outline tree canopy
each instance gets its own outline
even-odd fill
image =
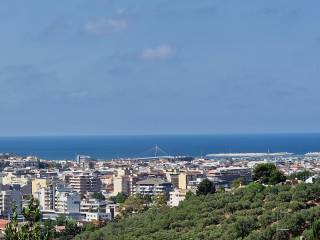
[[[167,206],[167,198],[165,194],[163,194],[159,193],[152,197],[152,201],[153,207],[157,208],[161,208],[162,207]]]
[[[304,170],[302,171],[296,172],[291,174],[288,178],[292,180],[296,179],[304,181],[308,178],[313,175],[310,171]]]
[[[196,194],[199,195],[205,195],[215,193],[216,189],[214,183],[207,179],[203,179],[205,180],[202,180],[198,186]]]
[[[263,163],[256,165],[254,169],[253,170],[253,180],[258,181],[264,184],[274,185],[275,184],[282,182],[284,182],[286,179],[285,175],[280,171],[279,171],[273,163]]]
[[[244,177],[238,177],[240,178],[236,178],[232,183],[232,187],[238,188],[237,187],[247,184],[246,183]]]
[[[143,212],[146,208],[144,200],[141,197],[137,196],[129,196],[125,201],[125,202],[120,205],[120,213],[124,216],[126,216],[135,213],[139,213]]]
[[[44,226],[41,222],[41,213],[39,207],[39,202],[32,197],[27,207],[22,209],[22,214],[26,222],[23,224],[19,224],[18,221],[16,207],[13,207],[13,216],[10,223],[6,226],[5,233],[5,239],[8,240],[46,240],[50,239],[51,235],[50,231],[47,226]]]
[[[121,193],[119,193],[115,196],[110,197],[110,200],[116,203],[124,203],[125,201],[128,197],[125,193],[119,192]]]
[[[306,240],[315,240],[319,233],[319,226],[317,222],[320,218],[320,183],[308,184],[304,183],[294,186],[284,185],[264,186],[258,182],[253,182],[241,188],[234,189],[230,192],[216,192],[212,194],[192,196],[180,203],[178,207],[170,208],[151,208],[146,211],[130,215],[117,221],[109,223],[104,227],[93,232],[88,231],[76,236],[74,240],[117,240],[124,239],[132,240],[137,239],[144,240],[149,239],[160,240],[165,239],[169,240],[182,239],[200,239],[205,240],[214,239],[225,240],[236,239],[253,240],[298,239],[301,235]]]
[[[92,198],[99,200],[105,200],[105,196],[100,192],[95,192],[91,194]]]

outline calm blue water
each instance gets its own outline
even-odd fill
[[[167,135],[145,136],[97,136],[65,137],[0,137],[0,152],[7,153],[16,153],[22,155],[35,155],[45,159],[74,159],[77,154],[86,154],[98,159],[109,159],[121,157],[143,157],[152,156],[155,152],[151,150],[156,144],[168,154],[175,155],[182,155],[201,156],[209,153],[232,152],[267,152],[268,148],[272,152],[285,151],[299,154],[314,151],[320,151],[320,134],[262,134],[258,135]]]

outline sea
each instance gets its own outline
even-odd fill
[[[96,159],[107,160],[122,158],[151,157],[156,155],[169,156],[204,156],[211,153],[277,152],[288,152],[298,154],[303,154],[309,152],[320,152],[320,132],[313,134],[256,134],[202,135],[164,135],[98,136],[57,136],[35,137],[0,137],[0,153],[14,153],[23,156],[37,156],[42,159],[53,160],[72,160],[79,154],[84,155],[88,155]]]

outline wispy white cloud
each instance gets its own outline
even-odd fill
[[[117,31],[125,30],[127,28],[128,24],[126,20],[125,19],[105,18],[101,18],[99,19],[94,21],[90,21],[85,24],[84,27],[84,31],[89,34],[102,35],[104,35]]]
[[[171,58],[176,54],[176,50],[174,47],[167,45],[161,45],[154,48],[148,48],[143,50],[141,54],[142,59],[147,60],[163,60]]]

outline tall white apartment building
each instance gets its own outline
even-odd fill
[[[39,200],[40,209],[43,211],[47,211],[54,210],[55,206],[55,195],[56,187],[54,183],[50,183],[49,185],[41,187],[38,188],[33,194],[34,197]]]
[[[85,194],[89,192],[100,192],[101,190],[101,181],[99,177],[94,175],[80,174],[75,174],[70,177],[69,182],[70,187],[71,187],[76,191],[80,193]]]
[[[81,202],[80,196],[78,192],[75,192],[70,189],[65,188],[65,189],[58,190],[56,191],[55,202],[55,211],[61,213],[79,213],[80,211],[80,200]]]
[[[127,177],[125,176],[115,176],[117,177],[113,177],[113,195],[117,195],[119,193],[123,193],[128,194],[129,192],[129,182]]]

